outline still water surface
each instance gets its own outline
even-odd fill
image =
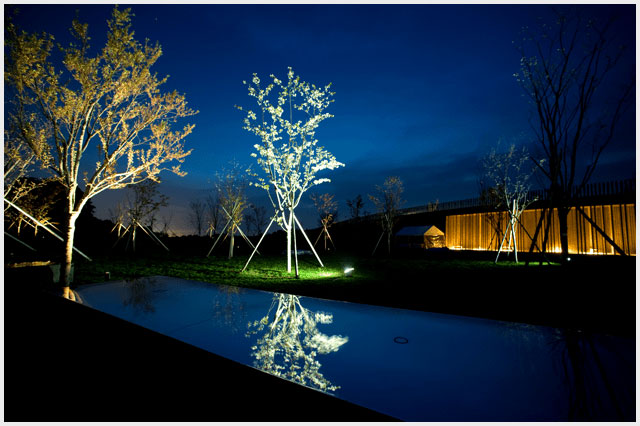
[[[391,416],[408,421],[556,421],[579,420],[635,420],[635,340],[602,335],[586,335],[561,329],[334,301],[224,286],[166,277],[149,277],[140,279],[83,286],[76,290],[80,303],[235,361]]]

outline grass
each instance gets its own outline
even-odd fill
[[[635,335],[635,259],[586,259],[569,266],[556,264],[530,264],[502,261],[496,264],[486,255],[472,257],[455,254],[440,256],[415,255],[406,257],[376,258],[344,254],[322,256],[325,267],[320,267],[313,255],[299,257],[300,279],[286,272],[285,256],[256,256],[245,272],[240,272],[246,261],[244,256],[232,259],[198,256],[169,255],[108,257],[98,258],[91,262],[77,261],[75,268],[75,285],[105,281],[105,271],[110,271],[111,280],[127,280],[143,276],[162,275],[219,284],[368,304],[556,326],[580,328],[618,334]],[[353,276],[344,276],[344,267],[354,267]]]
[[[325,287],[334,289],[339,287],[350,288],[365,285],[382,285],[387,282],[401,279],[416,281],[428,276],[441,276],[455,270],[458,274],[473,273],[480,273],[486,276],[508,270],[521,270],[525,263],[504,262],[456,260],[428,260],[412,258],[367,258],[345,255],[326,255],[322,257],[324,267],[319,265],[315,257],[307,255],[299,257],[299,279],[286,271],[286,258],[282,256],[256,256],[243,273],[241,271],[246,261],[246,257],[237,257],[232,259],[194,256],[159,255],[150,257],[132,256],[109,257],[97,258],[93,262],[77,261],[75,268],[75,285],[105,281],[105,272],[109,271],[111,280],[128,280],[149,275],[164,275],[212,283],[276,291],[283,291],[284,287],[295,293],[313,288]],[[350,276],[345,276],[344,271],[348,267],[355,268]]]

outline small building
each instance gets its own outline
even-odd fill
[[[433,225],[425,225],[423,226],[412,226],[404,227],[396,233],[396,242],[399,248],[420,248],[424,249],[437,248],[445,248],[445,233]]]

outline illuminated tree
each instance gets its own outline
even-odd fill
[[[249,172],[256,179],[250,184],[265,189],[274,208],[274,215],[266,231],[275,220],[287,234],[287,271],[291,272],[291,254],[296,252],[296,275],[298,275],[295,230],[296,225],[300,228],[321,265],[323,265],[301,226],[294,212],[305,192],[314,186],[331,180],[324,178],[316,178],[319,172],[327,169],[332,170],[344,165],[336,160],[332,154],[318,144],[315,133],[320,123],[333,116],[325,111],[332,101],[333,93],[329,91],[331,84],[321,87],[304,82],[289,67],[288,78],[286,83],[271,75],[272,82],[263,88],[259,77],[255,73],[251,82],[247,83],[249,96],[255,99],[258,109],[257,113],[250,109],[238,108],[246,113],[244,128],[258,137],[261,142],[254,145],[256,152],[252,153],[263,175]]]
[[[334,385],[320,373],[321,363],[316,359],[318,354],[326,354],[338,351],[342,345],[348,342],[348,338],[337,335],[329,336],[320,332],[318,328],[318,324],[331,324],[333,320],[333,314],[321,312],[313,312],[303,307],[298,296],[293,295],[276,293],[271,306],[266,316],[248,325],[247,337],[257,334],[260,336],[252,348],[252,355],[255,359],[254,366],[259,369],[269,373],[324,392],[333,392],[341,387]]]
[[[217,206],[223,213],[223,217],[226,223],[219,236],[209,252],[209,255],[217,243],[221,235],[225,233],[225,238],[229,238],[229,246],[228,259],[233,258],[236,231],[251,245],[252,244],[243,232],[240,226],[244,216],[244,212],[247,206],[246,192],[247,182],[242,169],[238,163],[232,162],[229,168],[225,169],[221,172],[217,173],[215,184]]]
[[[17,127],[18,123],[9,121],[8,126],[4,131],[4,198],[7,202],[5,203],[4,214],[6,229],[16,227],[19,235],[23,223],[30,224],[36,233],[39,225],[53,225],[50,221],[49,212],[54,201],[52,197],[37,197],[37,190],[47,186],[48,180],[31,178],[28,176],[35,170],[43,170],[47,168],[51,159],[48,153],[48,146],[44,137],[45,133],[39,131],[36,123],[23,130]],[[18,205],[37,221],[32,221],[18,210],[11,206]],[[28,132],[28,137],[23,137],[22,132]]]
[[[333,195],[327,193],[319,195],[313,194],[312,193],[311,198],[320,216],[320,223],[322,227],[321,231],[313,246],[317,243],[321,236],[324,236],[324,250],[327,251],[327,240],[329,240],[335,249],[335,245],[330,235],[328,230],[337,217],[337,202],[333,200]]]
[[[552,25],[543,24],[536,34],[525,27],[523,42],[519,49],[521,55],[520,72],[514,74],[531,101],[534,112],[534,127],[538,143],[544,153],[546,162],[537,162],[538,168],[549,181],[549,203],[558,210],[561,246],[564,260],[568,254],[568,230],[567,219],[573,195],[581,192],[593,174],[602,153],[614,137],[616,128],[630,100],[635,86],[634,71],[630,70],[624,81],[604,87],[603,83],[612,77],[625,49],[621,46],[613,46],[614,38],[610,35],[613,19],[603,24],[593,20],[556,11],[556,22]],[[535,234],[537,236],[542,219]]]
[[[404,202],[401,197],[404,190],[402,180],[396,176],[387,177],[382,186],[376,184],[377,195],[369,195],[369,199],[373,202],[378,212],[382,229],[381,235],[373,252],[374,254],[383,236],[387,234],[387,240],[388,254],[391,254],[391,240],[393,233],[393,229],[396,223],[399,209]]]
[[[508,223],[498,250],[496,262],[504,245],[507,235],[509,235],[509,251],[513,243],[514,256],[517,264],[518,260],[516,232],[521,214],[535,199],[528,199],[530,188],[530,180],[536,169],[535,164],[531,161],[527,150],[524,146],[519,149],[513,143],[506,152],[499,152],[499,147],[492,149],[488,155],[484,157],[483,162],[484,175],[486,180],[482,183],[491,189],[484,192],[493,199],[496,209],[505,209],[508,213]]]
[[[166,169],[183,176],[180,165],[190,152],[184,150],[184,138],[193,130],[193,125],[187,125],[178,131],[171,128],[179,119],[196,113],[187,107],[185,97],[175,92],[161,93],[160,89],[167,78],[161,79],[149,70],[163,53],[159,45],[141,44],[133,38],[130,9],[120,10],[116,6],[108,22],[107,42],[101,50],[95,51],[89,46],[88,25],[74,20],[70,29],[74,40],[67,47],[59,46],[61,62],[55,65],[53,35],[21,33],[10,21],[6,26],[5,82],[8,88],[7,121],[24,130],[20,135],[29,146],[34,146],[33,140],[45,140],[49,149],[34,153],[38,156],[52,155],[50,169],[64,186],[66,199],[65,265],[63,277],[63,294],[68,297],[75,225],[80,212],[91,198],[108,189],[122,188],[149,179],[157,181],[160,172]],[[81,185],[85,187],[81,193],[75,190]]]

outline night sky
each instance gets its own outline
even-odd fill
[[[192,233],[187,217],[189,201],[206,197],[216,172],[234,159],[247,166],[253,164],[252,147],[259,139],[242,128],[243,113],[235,109],[234,105],[253,106],[242,81],[249,80],[255,71],[265,82],[271,73],[285,80],[288,65],[306,81],[322,86],[332,81],[335,101],[329,110],[335,117],[323,122],[317,133],[318,141],[347,166],[321,175],[333,181],[316,187],[309,192],[334,194],[339,203],[339,220],[350,217],[345,201],[361,194],[365,200],[388,175],[398,175],[405,184],[405,207],[470,198],[478,196],[479,161],[498,141],[530,144],[533,138],[529,121],[531,108],[513,74],[519,70],[519,55],[515,47],[523,25],[534,26],[539,18],[552,23],[551,9],[545,5],[206,5],[127,5],[134,11],[133,27],[138,40],[159,41],[164,53],[154,68],[161,75],[171,75],[165,88],[185,93],[191,107],[201,112],[189,120],[197,125],[186,146],[194,151],[182,167],[189,174],[183,179],[169,173],[162,174],[161,192],[169,196],[171,206],[160,215],[173,214],[172,231]],[[50,32],[63,42],[77,9],[81,21],[88,22],[94,47],[101,47],[106,36],[106,22],[113,5],[22,5],[16,22],[22,29]],[[631,106],[620,126],[618,135],[606,152],[592,181],[635,178],[635,105]],[[612,12],[621,14],[613,33],[630,46],[620,71],[635,74],[635,4],[619,6],[582,6],[583,12],[598,16]],[[108,207],[123,198],[123,191],[109,191],[93,199],[99,217],[108,218]],[[318,226],[312,201],[306,195],[298,213],[305,228]],[[249,193],[250,202],[267,205],[267,198],[263,190],[252,189]],[[367,201],[366,210],[372,212],[374,207]]]

